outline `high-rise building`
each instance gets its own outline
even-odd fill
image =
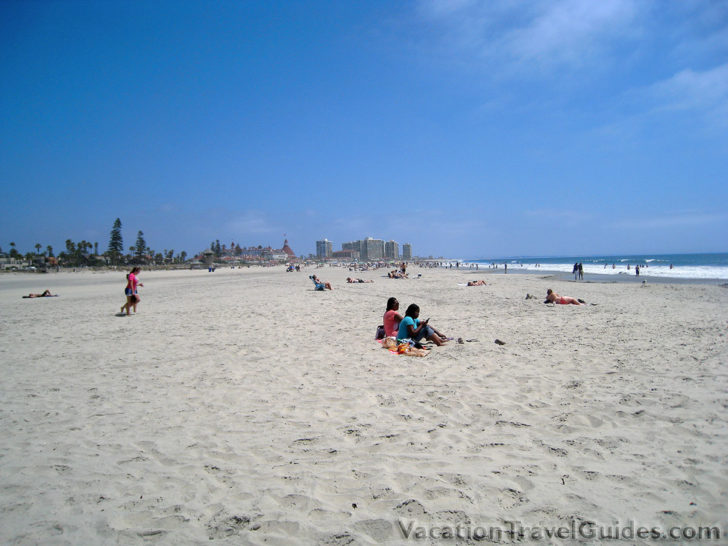
[[[357,259],[361,253],[361,241],[357,239],[357,241],[342,243],[342,250],[350,250],[355,252]]]
[[[399,259],[399,246],[396,241],[390,240],[385,243],[384,257],[388,259],[397,260]]]
[[[376,261],[384,258],[384,241],[380,239],[374,239],[369,237],[359,242],[361,243],[360,259],[363,261]]]
[[[327,240],[328,239],[324,239],[316,242],[316,257],[322,259],[330,258],[332,254],[332,242]]]
[[[412,248],[410,243],[404,243],[402,247],[402,259],[405,260],[411,260],[412,258]]]

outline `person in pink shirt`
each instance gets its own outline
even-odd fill
[[[386,337],[397,337],[400,323],[403,317],[398,313],[399,303],[395,297],[390,297],[387,302],[387,307],[383,319],[383,323]]]
[[[127,276],[127,285],[125,289],[125,293],[127,300],[125,304],[121,308],[120,312],[123,314],[126,308],[126,315],[130,315],[131,308],[133,307],[135,314],[137,304],[140,300],[137,291],[137,286],[145,286],[138,279],[136,275],[141,271],[140,267],[134,267]]]

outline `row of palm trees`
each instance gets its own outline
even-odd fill
[[[53,257],[53,247],[50,245],[47,246],[45,252],[41,254],[41,250],[42,246],[39,242],[35,244],[36,253],[29,252],[24,255],[17,250],[15,242],[10,242],[10,246],[11,248],[9,254],[10,258],[15,259],[24,259],[31,261],[35,258],[42,256]]]

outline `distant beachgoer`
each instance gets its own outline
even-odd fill
[[[504,263],[504,274],[507,274],[508,266],[507,262],[505,265]]]
[[[313,281],[315,285],[315,290],[319,291],[323,291],[325,289],[332,290],[332,287],[329,281],[322,282],[315,274],[310,276],[310,277]]]
[[[399,301],[394,297],[390,297],[387,301],[386,310],[383,319],[383,324],[386,337],[397,337],[400,324],[403,318],[399,312]]]
[[[45,291],[39,294],[35,293],[29,293],[29,295],[25,296],[22,297],[24,298],[30,298],[51,297],[57,297],[51,293],[49,289],[46,289]]]
[[[673,268],[673,264],[670,264],[669,269],[672,270]]]
[[[635,275],[638,276],[639,276],[640,272],[640,267],[641,266],[637,265],[635,267]]]
[[[141,271],[141,267],[134,267],[127,276],[127,285],[125,289],[125,293],[127,301],[121,308],[120,311],[123,314],[126,308],[126,316],[130,315],[132,306],[135,314],[137,311],[136,307],[140,300],[137,289],[138,286],[144,286],[138,279],[136,275]]]
[[[577,280],[578,274],[578,262],[575,262],[574,266],[573,267],[572,272],[574,275],[574,279]]]
[[[548,289],[545,303],[566,304],[580,305],[587,303],[582,300],[579,300],[575,298],[566,296],[561,296],[551,290],[553,289]]]
[[[579,261],[578,268],[578,272],[579,280],[583,280],[583,264],[580,262]]]
[[[486,282],[483,280],[477,280],[475,281],[468,281],[467,286],[482,286],[486,285]]]
[[[411,339],[417,344],[424,338],[434,342],[436,345],[440,346],[447,342],[447,338],[433,327],[429,326],[429,318],[424,321],[420,322],[419,317],[420,308],[415,304],[410,304],[407,309],[404,317],[400,323],[397,337],[400,339]]]

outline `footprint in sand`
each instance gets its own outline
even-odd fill
[[[410,499],[405,501],[394,508],[393,511],[397,514],[401,516],[405,516],[414,519],[421,517],[427,514],[427,512],[422,504],[418,501],[414,499]]]
[[[507,488],[500,491],[497,500],[498,504],[505,510],[510,510],[526,502],[526,501],[520,492],[509,488]]]

